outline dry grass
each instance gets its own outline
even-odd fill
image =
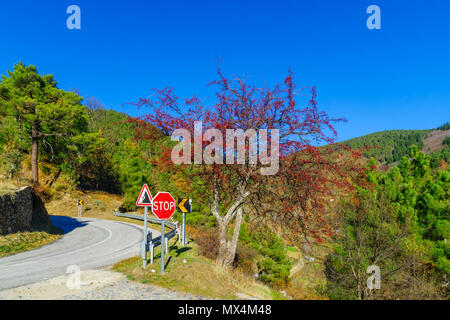
[[[430,153],[441,150],[445,147],[442,144],[442,143],[446,137],[450,137],[450,130],[435,130],[430,133],[423,139],[424,145],[423,149],[426,153]]]
[[[161,261],[159,249],[155,254],[155,260],[153,265],[148,265],[145,271],[142,267],[142,261],[140,257],[135,257],[118,263],[112,268],[116,271],[124,273],[128,279],[151,284],[182,292],[211,298],[226,299],[234,299],[238,298],[237,294],[239,293],[260,299],[273,299],[282,295],[281,294],[236,270],[230,270],[216,264],[212,261],[197,254],[197,245],[191,241],[188,247],[184,248],[180,246],[173,239],[170,250],[169,255],[166,259],[166,269],[163,275],[159,274]]]
[[[58,192],[53,196],[53,200],[46,204],[47,211],[53,215],[62,215],[76,217],[78,214],[78,200],[84,200],[83,212],[83,216],[101,219],[105,219],[113,217],[113,212],[121,205],[121,198],[118,196],[109,194],[102,192],[95,192],[85,193],[77,191],[76,192],[64,191]]]
[[[84,200],[83,214],[81,215],[84,217],[125,222],[141,225],[143,225],[143,221],[113,216],[113,212],[117,210],[122,202],[122,198],[118,195],[114,195],[103,192],[90,192],[86,193],[78,191],[74,192],[66,191],[62,191],[57,193],[53,196],[53,200],[46,204],[46,208],[50,215],[61,215],[73,217],[77,217],[78,213],[78,200]],[[151,228],[159,230],[159,225],[152,225]],[[132,214],[141,214],[141,212],[129,213]]]
[[[297,248],[295,247],[287,247],[286,249],[288,258],[289,258],[293,261],[296,261],[300,258],[300,254]]]
[[[44,232],[25,232],[23,233],[10,234],[5,236],[0,236],[0,257],[6,256],[35,249],[51,243],[57,240],[62,236],[59,234],[52,234]]]
[[[323,244],[319,245],[313,245],[314,261],[309,261],[300,254],[299,265],[300,263],[300,268],[296,268],[297,272],[292,275],[292,280],[290,286],[286,289],[287,293],[295,299],[308,300],[318,300],[329,299],[320,293],[325,285],[327,280],[324,271],[325,266],[323,262],[331,249],[327,244]]]
[[[9,181],[4,179],[0,179],[0,195],[2,195],[10,193],[18,189],[19,189],[16,185]]]

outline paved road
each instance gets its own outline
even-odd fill
[[[18,254],[0,259],[0,290],[16,287],[52,278],[65,274],[69,265],[77,265],[83,270],[96,268],[113,264],[121,260],[138,255],[140,244],[143,240],[141,227],[126,223],[88,218],[74,218],[59,216],[51,216],[52,223],[63,230],[65,234],[58,240],[53,243],[38,249]],[[158,231],[153,231],[154,237],[161,235]]]

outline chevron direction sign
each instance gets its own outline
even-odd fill
[[[178,198],[178,204],[177,208],[178,212],[185,213],[191,213],[192,210],[191,205],[191,199],[185,198]]]

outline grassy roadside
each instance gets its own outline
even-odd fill
[[[51,243],[57,240],[61,237],[61,234],[56,233],[38,232],[24,232],[22,233],[11,234],[4,236],[0,236],[0,257],[2,257],[19,253],[39,248],[43,246]]]
[[[198,254],[196,243],[190,242],[186,247],[182,247],[175,239],[171,240],[169,253],[166,257],[166,266],[164,275],[160,275],[160,249],[158,248],[155,253],[155,259],[153,264],[149,264],[145,270],[142,267],[142,261],[140,257],[135,257],[119,262],[113,266],[113,270],[125,274],[129,280],[133,280],[146,284],[151,284],[184,293],[190,293],[204,297],[230,300],[233,299],[242,299],[242,294],[253,298],[270,300],[285,298],[282,294],[275,290],[270,288],[250,277],[245,275],[238,271],[234,270],[229,270],[218,265],[206,258]]]

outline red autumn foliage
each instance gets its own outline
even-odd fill
[[[204,129],[213,128],[220,130],[224,136],[227,129],[278,129],[280,133],[280,165],[278,173],[273,176],[261,176],[260,171],[261,165],[233,165],[225,164],[203,165],[191,165],[196,168],[187,179],[194,179],[194,173],[200,174],[209,187],[205,196],[208,200],[213,214],[218,222],[227,224],[235,217],[238,208],[252,211],[255,218],[267,217],[276,222],[293,238],[308,235],[321,242],[333,232],[326,220],[328,200],[339,192],[350,192],[355,182],[362,177],[361,153],[339,144],[334,144],[337,133],[332,124],[346,120],[332,118],[318,108],[316,87],[297,88],[293,81],[293,76],[291,72],[282,83],[275,86],[271,89],[251,86],[243,79],[228,79],[219,71],[219,79],[210,84],[217,88],[214,104],[206,105],[197,96],[187,99],[181,99],[175,95],[173,88],[154,89],[151,97],[141,99],[133,105],[140,107],[150,107],[150,112],[136,121],[138,125],[136,130],[138,138],[155,140],[160,138],[157,131],[149,129],[155,127],[168,136],[177,129],[188,129],[193,137],[194,121],[202,121]],[[178,166],[170,165],[170,150],[164,150],[160,156],[159,165],[166,170],[177,170]],[[301,106],[294,99],[307,96],[309,100],[305,106]],[[204,140],[203,149],[209,143]]]

